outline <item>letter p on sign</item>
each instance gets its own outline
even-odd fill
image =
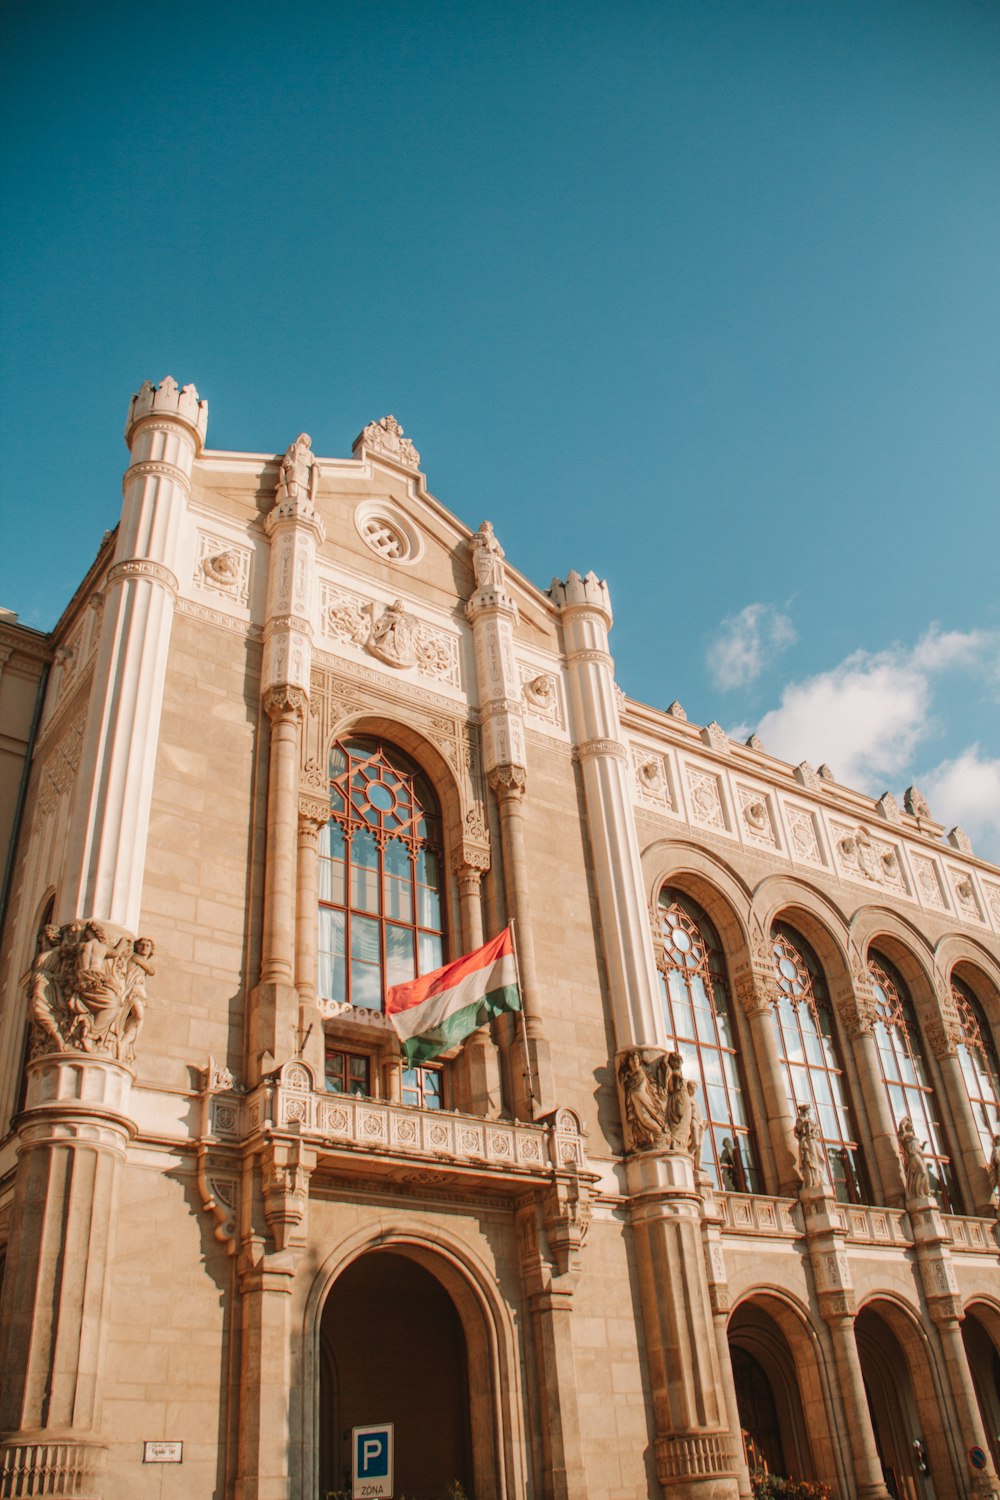
[[[386,1423],[352,1428],[352,1500],[391,1500],[393,1489],[393,1425]]]

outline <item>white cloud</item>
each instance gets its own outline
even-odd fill
[[[830,764],[839,782],[876,792],[907,769],[919,744],[937,727],[933,715],[934,676],[959,669],[996,671],[1000,640],[997,632],[943,632],[933,625],[913,648],[896,647],[879,653],[857,651],[831,670],[784,687],[780,706],[765,715],[756,729],[768,751],[792,763]]]
[[[780,653],[795,641],[796,634],[790,618],[771,605],[754,602],[723,621],[718,635],[707,651],[707,665],[715,686],[723,690],[747,686],[758,678],[763,670],[773,662]]]
[[[891,777],[907,765],[918,743],[929,730],[931,694],[927,675],[893,653],[872,653],[857,652],[832,670],[785,687],[780,707],[766,714],[756,730],[770,753],[790,762],[830,763],[838,781],[848,785],[863,785],[875,778]]]
[[[972,744],[953,759],[943,761],[919,780],[935,819],[949,826],[957,824],[970,836],[977,853],[988,859],[1000,859],[1000,758],[992,759],[982,754],[978,744]]]

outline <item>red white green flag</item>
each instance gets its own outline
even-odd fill
[[[521,1006],[511,928],[507,928],[484,946],[439,969],[387,990],[386,1013],[401,1038],[403,1049],[411,1066],[427,1061],[454,1046],[492,1018],[506,1011],[519,1011]]]

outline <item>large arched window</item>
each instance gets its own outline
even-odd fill
[[[910,1119],[927,1164],[932,1187],[944,1209],[949,1210],[958,1202],[950,1160],[940,1122],[933,1088],[929,1080],[923,1056],[916,1014],[905,981],[885,955],[870,951],[868,967],[877,1007],[874,1029],[881,1069],[893,1116],[897,1126],[905,1116]]]
[[[990,1159],[993,1135],[1000,1132],[1000,1068],[989,1025],[976,997],[970,987],[954,975],[951,984],[953,998],[961,1021],[963,1040],[958,1050],[966,1086],[986,1160]]]
[[[759,1171],[740,1067],[732,1007],[721,946],[707,915],[679,891],[665,888],[659,898],[660,936],[658,959],[668,1041],[684,1058],[687,1078],[698,1081],[700,1106],[709,1128],[705,1131],[702,1165],[721,1189],[742,1192],[760,1192]]]
[[[784,924],[776,923],[772,929],[772,946],[779,997],[776,1015],[780,1052],[788,1099],[792,1105],[810,1104],[827,1156],[832,1182],[838,1199],[843,1202],[870,1202],[871,1195],[866,1178],[835,1029],[833,1009],[823,971],[813,951],[802,937]]]
[[[444,961],[444,930],[441,817],[428,779],[402,751],[380,739],[357,736],[333,744],[329,760],[330,821],[322,831],[319,852],[318,993],[322,999],[374,1011],[383,1011],[387,988],[439,967]],[[370,1092],[370,1058],[340,1051],[331,1043],[327,1050],[327,1087],[340,1092]],[[403,1081],[403,1100],[427,1107],[441,1106],[439,1070],[429,1067],[405,1070]]]

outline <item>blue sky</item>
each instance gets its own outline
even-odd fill
[[[656,706],[680,699],[692,719],[760,733],[775,754],[830,764],[838,778],[876,794],[918,781],[940,820],[967,826],[980,852],[1000,860],[1000,603],[996,590],[1000,480],[1000,5],[970,0],[719,0],[552,4],[218,4],[189,8],[10,0],[4,8],[0,86],[5,217],[1,433],[8,455],[0,600],[32,625],[50,626],[119,511],[126,401],[142,380],[170,373],[209,398],[211,447],[279,451],[304,428],[321,454],[345,454],[364,422],[393,411],[421,451],[431,491],[471,527],[490,516],[512,562],[541,586],[573,567],[606,575],[618,615],[612,642],[624,690]]]

